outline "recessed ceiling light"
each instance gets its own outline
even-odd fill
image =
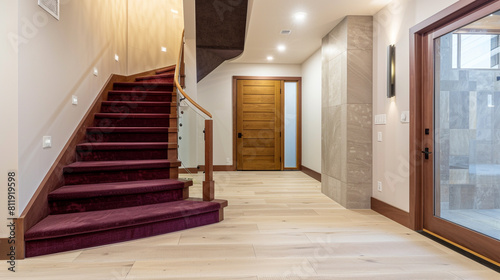
[[[307,14],[303,12],[299,12],[295,14],[294,13],[294,17],[297,21],[301,21],[305,20],[305,19],[307,15]]]
[[[167,52],[167,48],[166,47],[162,47],[161,50],[163,52]]]
[[[274,57],[270,56],[269,57],[268,55],[267,60],[270,61],[274,60]]]
[[[286,50],[286,46],[284,45],[278,45],[277,49],[279,50],[277,51],[284,52]]]
[[[171,9],[171,12],[175,14],[178,14],[179,12],[177,10],[173,9]]]

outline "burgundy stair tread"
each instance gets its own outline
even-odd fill
[[[143,81],[140,81],[136,82],[120,82],[114,83],[114,87],[124,87],[122,86],[131,87],[142,87],[146,88],[143,90],[148,91],[148,88],[152,88],[153,89],[157,87],[171,86],[173,84],[173,80],[172,82],[162,82],[144,83]]]
[[[41,221],[26,232],[25,237],[26,241],[54,238],[79,234],[96,232],[119,228],[151,223],[186,217],[199,214],[217,211],[220,209],[220,204],[215,202],[191,201],[182,200],[171,202],[133,207],[106,210],[55,215],[50,215]]]
[[[133,104],[139,106],[161,106],[170,107],[172,104],[172,102],[164,102],[146,101],[148,102],[140,101],[104,101],[103,100],[102,105],[106,106],[110,106],[115,105],[115,106],[120,105],[129,105]]]
[[[169,127],[88,127],[86,132],[95,133],[101,133],[99,132],[106,133],[160,133],[177,132],[178,130],[177,128]]]
[[[159,142],[100,142],[98,143],[84,143],[77,145],[77,150],[82,150],[87,152],[91,152],[94,150],[118,150],[139,149],[145,149],[143,150],[152,149],[172,149],[177,148],[177,143]]]
[[[142,91],[124,90],[110,90],[109,93],[114,94],[141,94],[164,95],[170,95],[174,92],[170,91]]]
[[[175,116],[171,114],[147,113],[96,113],[94,118],[104,118],[117,119],[115,118],[122,119],[128,118],[135,119],[152,119],[167,118],[171,118]]]
[[[72,185],[68,186],[64,186],[50,193],[48,197],[50,201],[62,200],[79,199],[107,196],[125,195],[152,192],[156,192],[169,190],[182,189],[191,185],[192,185],[192,181],[186,181],[171,179],[163,179],[159,180],[136,181],[128,182],[119,182],[99,184]]]
[[[62,169],[64,173],[78,173],[98,171],[102,172],[103,171],[131,170],[142,169],[150,169],[163,168],[176,167],[180,166],[180,161],[176,160],[125,160],[121,161],[94,161],[76,162],[66,166]]]

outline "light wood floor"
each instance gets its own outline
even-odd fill
[[[346,210],[320,193],[320,183],[299,172],[222,172],[215,175],[217,197],[229,200],[230,205],[226,210],[226,219],[222,223],[165,235],[107,246],[33,258],[17,262],[17,273],[8,272],[6,267],[0,271],[0,279],[86,279],[203,279],[208,280],[231,279],[261,280],[296,279],[323,280],[338,279],[378,279],[382,280],[421,279],[500,279],[500,275],[370,210]],[[192,196],[200,196],[200,176],[195,176],[195,185]]]

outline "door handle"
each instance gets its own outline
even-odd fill
[[[242,138],[243,136],[243,134],[242,133],[238,133],[238,138]]]
[[[429,159],[429,155],[433,153],[429,151],[429,148],[425,148],[425,150],[421,152],[424,154],[425,154],[425,159]]]

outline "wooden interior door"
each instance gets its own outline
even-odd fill
[[[237,170],[281,170],[281,85],[281,81],[275,80],[237,80]]]

